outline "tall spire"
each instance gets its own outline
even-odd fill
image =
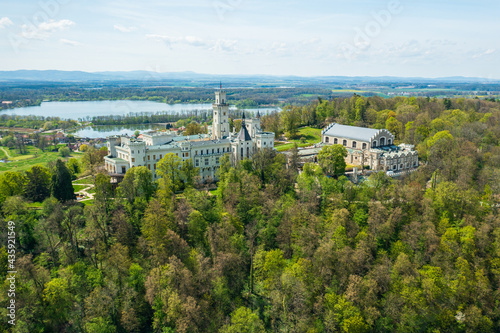
[[[245,113],[243,110],[242,119],[242,125],[246,124],[245,123]]]

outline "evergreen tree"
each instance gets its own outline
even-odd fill
[[[75,199],[74,191],[71,179],[71,175],[68,169],[62,160],[58,159],[55,168],[54,173],[52,176],[51,191],[51,195],[57,199],[62,202]]]

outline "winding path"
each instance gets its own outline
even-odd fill
[[[11,157],[8,151],[6,150],[2,147],[0,147],[0,148],[6,155],[9,160]]]

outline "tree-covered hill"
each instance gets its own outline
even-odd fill
[[[423,163],[417,171],[398,181],[379,172],[356,186],[345,177],[328,177],[318,165],[306,164],[301,174],[287,167],[285,155],[266,150],[232,168],[228,157],[221,159],[220,179],[216,192],[197,185],[196,169],[170,154],[158,164],[160,179],[154,184],[146,167],[131,168],[118,188],[113,190],[106,175],[94,173],[96,189],[94,204],[85,206],[63,199],[46,198],[40,209],[32,209],[25,188],[14,185],[27,174],[0,176],[1,221],[2,245],[7,244],[8,221],[15,222],[17,235],[16,280],[16,327],[7,324],[7,248],[0,248],[0,277],[5,281],[0,291],[2,332],[437,332],[494,332],[500,330],[499,296],[500,286],[500,145],[500,106],[499,102],[463,99],[365,98],[357,97],[319,101],[303,107],[291,107],[262,119],[265,128],[293,133],[295,126],[306,125],[320,126],[329,121],[391,129],[399,140],[416,145]],[[64,170],[60,163],[43,170],[46,188],[56,180],[47,176]],[[90,155],[83,160],[88,170],[99,170]]]

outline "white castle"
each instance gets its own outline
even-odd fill
[[[237,132],[230,132],[229,121],[229,107],[226,96],[226,91],[221,89],[215,92],[215,101],[213,105],[213,121],[211,133],[188,136],[179,136],[170,132],[156,132],[143,135],[143,139],[113,136],[108,138],[107,146],[109,155],[104,158],[106,170],[112,174],[125,174],[128,169],[139,166],[145,166],[152,172],[153,180],[157,178],[156,170],[158,162],[168,153],[172,153],[184,160],[191,159],[195,167],[199,168],[202,181],[213,180],[217,179],[216,172],[220,165],[220,157],[226,154],[231,154],[232,165],[246,158],[251,158],[254,153],[261,149],[274,149],[274,133],[261,131],[259,112],[256,118],[246,120],[243,112],[241,131]]]

